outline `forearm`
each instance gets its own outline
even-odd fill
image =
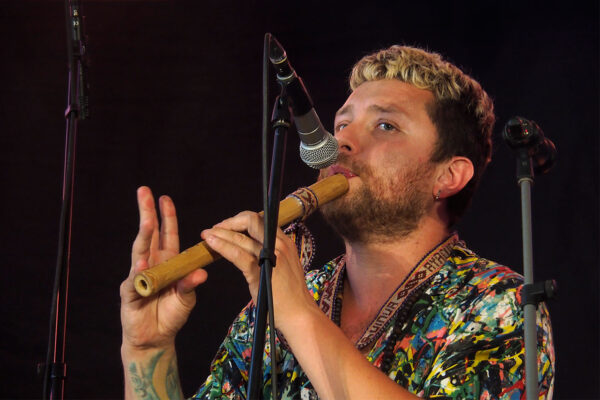
[[[139,350],[134,350],[124,345],[121,349],[125,380],[125,399],[133,400],[134,399],[146,400],[165,399],[183,399],[183,394],[181,388],[177,365],[177,360],[174,345],[163,349]]]
[[[287,321],[280,328],[298,361],[308,376],[314,388],[322,399],[414,399],[419,398],[410,393],[369,363],[365,357],[357,350],[340,329],[315,307],[299,318],[294,318]]]

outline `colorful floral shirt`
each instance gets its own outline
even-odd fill
[[[523,313],[520,305],[522,277],[508,268],[479,257],[471,251],[454,235],[435,248],[420,262],[388,300],[357,343],[357,347],[365,353],[368,360],[401,386],[420,397],[438,399],[525,399]],[[209,377],[192,398],[207,399],[245,399],[254,327],[254,306],[251,302],[236,318],[212,363]],[[341,312],[345,262],[342,255],[319,269],[306,274],[307,287],[322,310],[338,325]],[[317,399],[318,395],[283,338],[278,336],[276,344],[278,375],[278,389],[281,399]],[[545,304],[540,304],[537,313],[539,399],[552,398],[554,379],[554,353],[549,315]],[[271,399],[270,350],[268,344],[264,354],[263,386],[264,399]]]

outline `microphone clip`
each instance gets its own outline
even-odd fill
[[[288,98],[284,88],[282,88],[281,94],[276,97],[271,119],[273,129],[282,127],[288,129],[291,125],[291,114],[289,109]]]
[[[517,116],[510,119],[505,126],[502,134],[509,147],[518,152],[517,171],[517,175],[518,179],[532,179],[534,172],[539,175],[547,173],[553,166],[556,160],[556,148],[552,141],[544,136],[544,133],[536,122]]]

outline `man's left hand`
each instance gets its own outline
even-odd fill
[[[213,249],[235,265],[243,274],[249,286],[250,293],[255,304],[257,298],[260,276],[259,256],[263,246],[264,234],[264,227],[263,218],[255,212],[245,211],[233,217],[225,220],[211,228],[203,231],[201,235]],[[276,265],[273,270],[272,281],[275,323],[278,328],[285,324],[286,316],[297,316],[303,311],[316,305],[306,287],[303,269],[300,263],[296,248],[293,242],[278,227],[275,246]]]

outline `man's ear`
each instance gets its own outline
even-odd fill
[[[434,191],[433,196],[438,199],[450,197],[463,189],[474,175],[474,169],[473,164],[470,159],[462,156],[454,156],[449,160],[441,164],[440,167],[438,178],[434,186]]]

